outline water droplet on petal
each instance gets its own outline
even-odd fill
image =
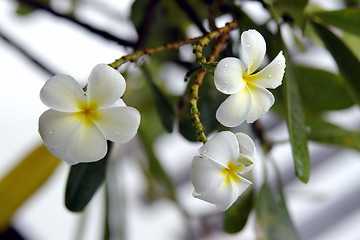
[[[256,57],[253,59],[256,61],[259,59]]]
[[[268,78],[271,78],[273,76],[270,74],[269,73]]]
[[[51,131],[47,132],[51,135],[53,134],[53,131]]]
[[[245,46],[248,48],[250,48],[250,45],[248,44]]]
[[[281,63],[280,59],[279,61],[278,59],[277,64],[280,65]]]

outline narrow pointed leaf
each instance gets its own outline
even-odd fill
[[[261,188],[256,198],[256,220],[258,239],[267,240],[297,240],[298,238],[293,225],[292,224],[285,203],[282,198],[275,195],[271,188],[269,187],[267,183],[264,183]]]
[[[360,151],[360,131],[351,131],[343,128],[334,124],[327,122],[323,120],[318,119],[316,120],[308,121],[309,130],[308,137],[311,140],[327,144],[335,145],[354,149]]]
[[[75,212],[82,211],[87,205],[90,201],[97,190],[105,180],[106,170],[107,163],[112,143],[108,142],[108,152],[106,156],[102,159],[96,162],[86,163],[81,163],[71,166],[66,188],[65,197],[65,204],[68,209]]]
[[[175,112],[172,106],[161,90],[157,87],[149,70],[144,64],[142,67],[142,69],[146,79],[149,84],[152,91],[156,107],[157,110],[164,127],[167,131],[171,133],[173,129],[175,118]]]
[[[30,153],[13,169],[0,181],[0,206],[2,206],[0,213],[0,232],[6,228],[7,228],[15,211],[44,184],[56,168],[61,161],[55,157],[46,149],[43,144],[35,149]]]
[[[236,233],[242,230],[245,226],[247,222],[250,213],[253,207],[253,202],[254,198],[253,195],[254,193],[252,188],[251,191],[247,191],[241,196],[239,198],[224,214],[224,228],[225,232],[230,233]]]
[[[343,77],[344,77],[345,83],[349,92],[355,101],[360,105],[360,82],[358,79],[360,75],[360,62],[347,46],[333,33],[325,27],[313,21],[312,23],[316,30],[318,34],[335,60]]]
[[[330,24],[337,27],[347,31],[355,34],[360,35],[360,9],[351,8],[347,8],[347,9],[332,11],[324,11],[313,13],[312,16],[318,19],[322,22],[326,24]]]
[[[310,162],[307,145],[307,141],[305,120],[305,116],[303,110],[297,82],[296,75],[293,63],[291,61],[289,56],[287,56],[287,64],[285,76],[286,78],[284,86],[285,94],[285,99],[287,114],[287,121],[290,139],[295,166],[296,174],[299,179],[306,184],[309,180],[310,174]]]
[[[319,69],[317,69],[305,66],[295,66],[295,74],[299,88],[304,109],[313,111],[317,112],[327,110],[336,110],[348,108],[354,104],[353,99],[349,95],[346,88],[344,83],[342,77],[336,74]]]

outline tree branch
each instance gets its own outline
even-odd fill
[[[121,39],[109,33],[99,29],[93,27],[76,19],[70,15],[63,14],[59,13],[52,9],[48,6],[40,2],[33,0],[16,0],[20,3],[27,5],[36,9],[44,10],[45,11],[57,17],[65,19],[82,27],[87,30],[100,36],[108,40],[114,41],[115,42],[121,45],[130,47],[134,47],[136,43]]]
[[[23,55],[35,65],[47,74],[51,76],[55,75],[54,71],[51,70],[46,66],[42,63],[36,59],[27,51],[22,47],[21,46],[10,39],[0,30],[0,38],[10,45],[18,51]]]

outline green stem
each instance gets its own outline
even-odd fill
[[[190,90],[191,92],[191,98],[189,102],[191,110],[191,114],[194,125],[198,135],[199,141],[206,143],[207,139],[204,133],[205,129],[200,120],[200,113],[197,106],[197,103],[199,99],[199,89],[202,84],[204,78],[206,74],[205,68],[202,68],[197,76],[193,85]],[[202,48],[206,46],[210,42],[210,38],[207,36],[199,41],[199,42],[194,49],[194,53],[198,61],[205,64],[209,63],[214,62],[223,48],[227,39],[229,38],[228,34],[221,35],[221,37],[215,46],[214,46],[212,55],[210,56],[208,61],[202,55]]]

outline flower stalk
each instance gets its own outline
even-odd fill
[[[116,69],[117,69],[123,64],[127,62],[134,62],[141,57],[145,55],[151,56],[158,53],[169,50],[178,50],[181,46],[189,44],[196,44],[201,46],[197,48],[199,49],[202,57],[202,47],[206,46],[210,41],[218,38],[221,36],[225,35],[232,30],[236,29],[238,26],[236,21],[228,23],[223,27],[199,37],[177,41],[172,43],[168,43],[163,45],[152,48],[142,49],[134,52],[134,53],[121,57],[108,65]],[[197,60],[199,59],[195,53]],[[206,58],[204,62],[206,64]]]

